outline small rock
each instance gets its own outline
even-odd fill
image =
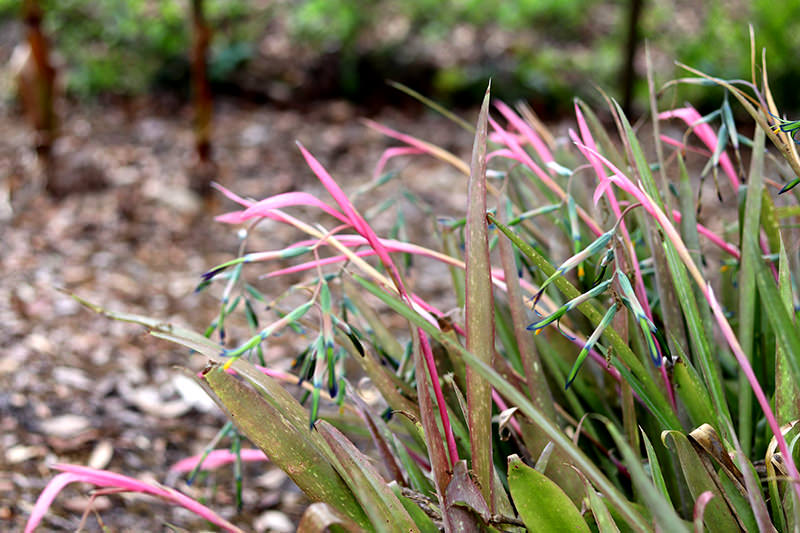
[[[95,162],[92,157],[83,152],[65,154],[56,158],[50,163],[51,169],[48,174],[46,189],[54,198],[62,198],[74,193],[90,192],[105,189],[109,184],[103,168]]]
[[[192,405],[182,400],[177,400],[165,401],[162,397],[157,388],[153,386],[142,386],[134,387],[122,380],[118,386],[119,393],[128,403],[133,405],[143,412],[161,418],[176,418],[188,412],[192,407]]]
[[[27,337],[26,342],[29,348],[37,352],[47,355],[52,355],[55,349],[53,343],[46,337],[37,333],[32,333]]]
[[[82,416],[71,414],[64,414],[66,415],[57,416],[40,422],[40,427],[43,433],[55,437],[65,439],[73,437],[90,428],[90,422],[88,418]]]
[[[148,180],[142,190],[143,195],[147,198],[153,199],[162,203],[172,210],[182,214],[194,214],[198,212],[202,205],[200,198],[191,190],[173,185],[166,185],[157,180]]]
[[[255,519],[253,526],[256,531],[260,533],[266,532],[283,533],[290,533],[295,530],[295,526],[288,517],[287,515],[279,511],[273,511],[275,510],[265,512]]]
[[[87,466],[98,469],[104,469],[110,462],[114,451],[112,443],[108,440],[101,440],[94,448],[87,462]]]
[[[288,478],[287,474],[278,468],[275,468],[261,475],[256,479],[255,483],[259,486],[269,490],[278,490],[281,486]]]
[[[185,402],[201,412],[208,412],[216,410],[216,404],[200,386],[187,376],[178,373],[173,379],[172,383],[178,393]]]
[[[246,147],[253,147],[265,144],[270,140],[271,135],[267,127],[261,124],[251,124],[243,130],[240,137],[242,145]]]
[[[71,388],[75,388],[83,390],[91,390],[93,382],[84,371],[73,367],[60,366],[53,369],[53,377],[56,382],[67,386]]]
[[[97,512],[101,512],[109,510],[112,504],[110,499],[105,496],[99,496],[94,498],[83,496],[76,497],[65,499],[62,504],[66,510],[76,513],[82,513],[93,510]]]
[[[168,131],[167,125],[164,120],[156,118],[145,118],[139,122],[137,129],[140,138],[143,143],[148,145],[157,143],[165,137]]]
[[[16,464],[24,462],[31,459],[45,455],[46,450],[40,446],[33,446],[17,445],[9,448],[6,452],[5,457],[7,462],[11,464]]]

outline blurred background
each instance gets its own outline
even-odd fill
[[[659,82],[681,74],[672,63],[677,60],[716,76],[727,78],[748,77],[750,70],[748,22],[754,25],[759,47],[767,47],[771,83],[780,108],[798,108],[796,56],[800,46],[800,3],[753,0],[660,1],[632,0],[520,0],[499,2],[496,9],[479,0],[204,0],[205,16],[213,34],[209,57],[209,76],[216,93],[285,105],[300,105],[314,99],[343,98],[371,107],[393,102],[398,95],[384,84],[387,79],[400,81],[451,106],[474,106],[490,76],[495,80],[495,95],[506,100],[527,99],[549,115],[566,111],[573,97],[596,98],[595,84],[619,100],[643,104],[646,93],[643,40],[648,40]],[[42,0],[43,29],[57,55],[65,93],[78,101],[108,96],[135,96],[157,92],[188,94],[190,77],[191,9],[188,0]],[[7,63],[16,44],[24,40],[19,0],[0,0],[0,60]],[[7,86],[2,97],[12,97]]]
[[[220,291],[193,292],[205,270],[238,254],[237,228],[215,223],[212,217],[233,207],[208,187],[213,179],[242,195],[256,198],[301,189],[330,201],[293,144],[298,138],[349,192],[369,181],[383,150],[398,143],[362,125],[361,116],[437,144],[468,161],[473,136],[385,83],[394,79],[434,99],[472,122],[490,76],[493,96],[511,103],[522,98],[560,137],[571,122],[573,97],[580,96],[604,116],[599,86],[637,117],[647,108],[645,41],[649,42],[657,86],[682,75],[676,60],[722,78],[750,78],[749,22],[753,24],[759,48],[767,47],[770,84],[779,108],[790,115],[799,108],[800,3],[758,0],[659,1],[541,0],[503,1],[491,9],[482,0],[0,0],[0,216],[3,250],[0,267],[0,530],[22,530],[35,499],[54,474],[48,464],[72,462],[167,483],[206,503],[247,530],[292,532],[307,502],[282,472],[264,463],[245,467],[244,510],[235,509],[231,469],[222,469],[190,487],[169,465],[203,450],[225,422],[218,410],[190,391],[174,367],[203,365],[184,351],[145,336],[140,329],[92,314],[55,288],[61,287],[110,309],[149,315],[204,331],[218,315]],[[465,196],[463,176],[429,157],[392,159],[395,179],[357,202],[382,234],[430,245],[434,216],[462,217]],[[85,488],[70,486],[47,515],[42,531],[75,531],[84,512],[94,509],[102,519],[89,519],[87,531],[162,531],[168,521],[196,531],[207,527],[201,520],[154,500],[105,496],[90,501]],[[690,101],[704,113],[718,108],[724,93],[719,88],[682,85],[667,92],[660,109]],[[271,367],[286,369],[305,346],[296,335],[271,339],[265,355]],[[265,223],[249,236],[248,251],[277,249],[297,237],[284,227]],[[258,268],[246,271],[255,286],[272,297],[300,279],[258,280]],[[416,287],[435,302],[450,295],[433,276],[421,275]],[[702,210],[700,221],[711,225],[718,208],[735,209],[735,196],[725,191],[729,204]],[[688,154],[689,168],[702,168],[704,157]],[[229,343],[241,341],[231,325]]]

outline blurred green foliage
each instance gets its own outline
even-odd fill
[[[340,83],[344,94],[360,94],[357,57],[392,58],[380,75],[389,75],[401,65],[433,64],[435,71],[429,86],[419,88],[451,102],[479,100],[487,77],[495,77],[498,95],[507,98],[528,97],[561,107],[568,106],[573,96],[592,96],[594,84],[614,89],[619,82],[626,39],[629,2],[624,0],[522,0],[502,2],[491,9],[482,0],[278,0],[272,1],[206,0],[208,17],[215,30],[210,71],[214,81],[229,81],[231,74],[254,57],[265,35],[275,30],[287,32],[294,48],[340,54]],[[188,0],[44,0],[45,27],[68,66],[66,78],[68,89],[76,96],[90,96],[105,92],[136,94],[161,86],[186,90],[191,33]],[[800,2],[710,0],[702,3],[675,1],[647,2],[639,25],[642,38],[649,40],[661,81],[682,74],[671,66],[675,59],[720,77],[733,78],[750,77],[748,22],[754,25],[759,47],[767,47],[772,88],[786,109],[800,107],[794,87],[800,76],[793,66],[795,52],[800,46]],[[0,0],[0,18],[17,17],[19,0]],[[642,102],[647,89],[641,81],[636,91]],[[642,53],[636,61],[637,73],[643,78]],[[702,94],[688,89],[681,100]]]
[[[103,93],[137,94],[158,86],[177,87],[182,90],[188,89],[188,51],[191,43],[190,8],[187,1],[173,0],[104,0],[100,2],[88,0],[50,0],[40,2],[44,10],[44,28],[59,55],[67,62],[66,79],[67,90],[76,97],[88,97]],[[206,9],[215,29],[210,71],[212,78],[223,79],[235,68],[251,56],[251,44],[257,34],[256,26],[251,24],[249,2],[242,0],[206,0]],[[15,0],[0,0],[0,17],[7,19],[19,15],[19,2]]]

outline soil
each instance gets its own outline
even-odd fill
[[[85,309],[59,288],[111,309],[148,315],[203,331],[218,314],[218,286],[199,294],[193,292],[205,270],[237,255],[237,228],[214,222],[213,217],[236,207],[218,193],[209,200],[198,197],[189,186],[194,161],[190,111],[170,101],[147,101],[124,105],[69,106],[61,110],[61,132],[54,149],[56,173],[65,186],[57,199],[45,193],[28,126],[13,110],[5,109],[0,124],[0,216],[3,220],[0,303],[0,530],[21,530],[40,491],[58,473],[49,467],[56,462],[89,465],[172,486],[198,499],[247,531],[293,531],[307,502],[284,474],[266,462],[245,465],[242,511],[235,509],[232,469],[224,466],[193,486],[169,469],[177,460],[202,452],[225,422],[224,416],[197,391],[186,391],[187,378],[175,366],[199,369],[205,362],[175,346],[149,337],[139,326],[112,321]],[[313,105],[303,111],[281,110],[234,101],[216,102],[213,146],[219,181],[236,193],[258,199],[281,192],[302,189],[332,203],[304,162],[293,141],[300,140],[350,192],[371,179],[374,166],[385,148],[399,144],[358,123],[363,111],[339,100]],[[386,199],[407,189],[417,200],[403,204],[411,239],[424,240],[431,233],[425,209],[434,206],[437,214],[455,216],[462,210],[465,180],[455,171],[427,157],[415,156],[390,162],[401,174],[379,192]],[[123,494],[97,496],[84,525],[84,531],[195,531],[208,529],[208,524],[190,513],[148,497]],[[424,138],[467,158],[472,136],[441,117],[416,110],[385,108],[372,119],[397,129]],[[69,485],[57,498],[38,531],[75,531],[91,506],[89,485]],[[248,240],[248,251],[278,249],[299,238],[290,229],[264,224]],[[271,343],[265,354],[271,365],[285,369],[299,350],[288,334]],[[255,282],[267,295],[276,296],[296,277],[281,281]],[[358,207],[366,212],[377,203],[375,194],[361,196]],[[388,215],[377,227],[388,231],[395,215]],[[251,271],[253,280],[264,269]]]

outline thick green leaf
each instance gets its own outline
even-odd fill
[[[434,523],[432,519],[411,499],[403,495],[401,488],[397,483],[393,482],[389,484],[390,488],[412,518],[419,529],[421,533],[439,533],[439,529]]]
[[[526,396],[502,377],[492,368],[481,361],[474,355],[459,344],[454,342],[446,336],[435,326],[429,322],[397,297],[382,290],[377,286],[355,274],[353,278],[368,291],[396,312],[443,344],[447,344],[452,349],[459,352],[468,364],[475,367],[491,384],[496,390],[514,405],[549,437],[587,477],[613,504],[628,523],[637,531],[648,531],[649,527],[640,513],[587,457],[561,430],[534,407]]]
[[[775,402],[776,416],[779,424],[783,425],[800,418],[800,391],[798,391],[798,382],[792,378],[791,370],[786,360],[783,348],[777,346],[775,377],[776,381],[775,390]],[[788,257],[782,240],[781,239],[779,257],[779,289],[782,300],[794,323],[792,309],[792,288]]]
[[[621,533],[603,499],[586,480],[586,489],[590,507],[598,528],[599,533]]]
[[[709,393],[715,409],[713,422],[725,432],[728,426],[724,421],[731,420],[724,394],[719,371],[719,365],[712,355],[706,331],[705,321],[699,311],[696,298],[684,264],[680,260],[673,244],[665,239],[664,246],[665,254],[684,315],[696,362],[701,369],[706,385],[704,389],[706,397]],[[695,400],[690,399],[691,394],[687,394],[685,401],[693,404]],[[704,419],[700,423],[709,421]]]
[[[742,246],[742,255],[738,279],[739,289],[739,319],[738,338],[743,351],[752,365],[754,349],[756,298],[755,262],[760,260],[760,251],[751,239],[740,239]],[[765,133],[760,129],[756,129],[753,151],[742,225],[742,235],[758,235],[762,195]],[[745,375],[742,371],[739,375],[739,412],[738,435],[744,455],[749,456],[752,445],[753,433],[753,395]]]
[[[382,477],[372,465],[369,458],[361,452],[351,441],[335,428],[324,420],[320,420],[314,425],[330,447],[335,457],[334,466],[343,478],[367,515],[376,531],[389,533],[394,531],[419,532],[413,520]]]
[[[705,423],[711,424],[718,428],[718,415],[713,406],[708,391],[697,372],[690,363],[685,355],[681,353],[681,357],[673,366],[673,379],[676,392],[687,410],[693,426],[698,426]]]
[[[744,526],[744,531],[759,531],[751,504],[745,495],[741,493],[737,486],[726,472],[722,470],[719,473],[720,483],[723,491],[726,495],[735,514]]]
[[[589,533],[590,531],[580,512],[566,493],[551,480],[534,469],[524,464],[518,456],[513,455],[508,458],[508,476],[509,486],[512,498],[521,518],[530,532],[555,533],[559,532],[570,533]]]
[[[790,369],[795,382],[800,382],[800,336],[794,324],[793,317],[786,307],[770,270],[762,259],[756,262],[756,277],[758,289],[758,293],[775,336],[778,348],[782,351],[783,357]],[[748,236],[751,240],[755,241],[755,236]]]
[[[622,435],[618,428],[609,421],[605,419],[605,426],[615,443],[629,471],[634,486],[648,510],[652,515],[655,522],[662,531],[677,532],[687,532],[685,525],[676,512],[672,505],[666,500],[647,475],[640,461],[638,450],[634,451]]]
[[[654,485],[659,489],[667,503],[672,504],[671,500],[656,453],[645,431],[640,428],[640,432],[645,446],[649,467]]]
[[[636,391],[658,419],[664,428],[679,429],[681,425],[665,396],[656,384],[647,370],[625,341],[613,328],[609,327],[605,331],[606,337],[613,346],[616,357],[612,358],[612,363],[623,372],[621,367],[628,366],[624,369],[633,381],[629,380]],[[497,226],[499,230],[511,240],[514,244],[535,266],[541,269],[546,276],[552,276],[556,269],[540,254],[529,244],[524,241],[509,228],[501,223],[494,215],[488,214],[488,219]],[[590,300],[577,305],[577,309],[586,316],[596,328],[602,321],[604,315]],[[569,299],[577,298],[581,293],[563,276],[555,277],[553,282],[560,291]]]
[[[488,118],[490,96],[489,87],[486,92],[477,123],[472,155],[471,170],[468,186],[468,197],[465,251],[466,273],[466,345],[468,350],[475,354],[484,362],[490,365],[494,354],[495,335],[492,286],[488,242],[486,191],[486,165]],[[468,415],[472,468],[487,502],[492,502],[493,475],[491,423],[492,411],[491,388],[486,379],[469,366],[466,375],[469,410]]]
[[[691,494],[695,501],[704,491],[710,491],[715,496],[709,502],[705,509],[704,522],[709,532],[727,533],[740,531],[739,525],[728,506],[720,488],[718,477],[708,471],[685,435],[677,431],[666,431],[661,435],[665,445],[669,444],[667,438],[672,437],[673,448],[677,455],[685,478]]]
[[[296,533],[319,533],[327,531],[333,531],[332,526],[338,527],[349,533],[360,533],[364,530],[347,517],[332,507],[322,502],[316,502],[308,506],[304,512],[300,522],[298,525]]]
[[[257,392],[234,377],[222,371],[217,364],[212,363],[203,372],[200,381],[218,404],[228,415],[241,432],[265,453],[273,463],[284,471],[311,500],[327,503],[340,511],[363,527],[369,527],[369,520],[351,491],[329,461],[330,449],[326,455],[308,437],[309,431],[305,422],[301,431],[283,413],[294,410],[287,404],[283,410],[272,406]]]

